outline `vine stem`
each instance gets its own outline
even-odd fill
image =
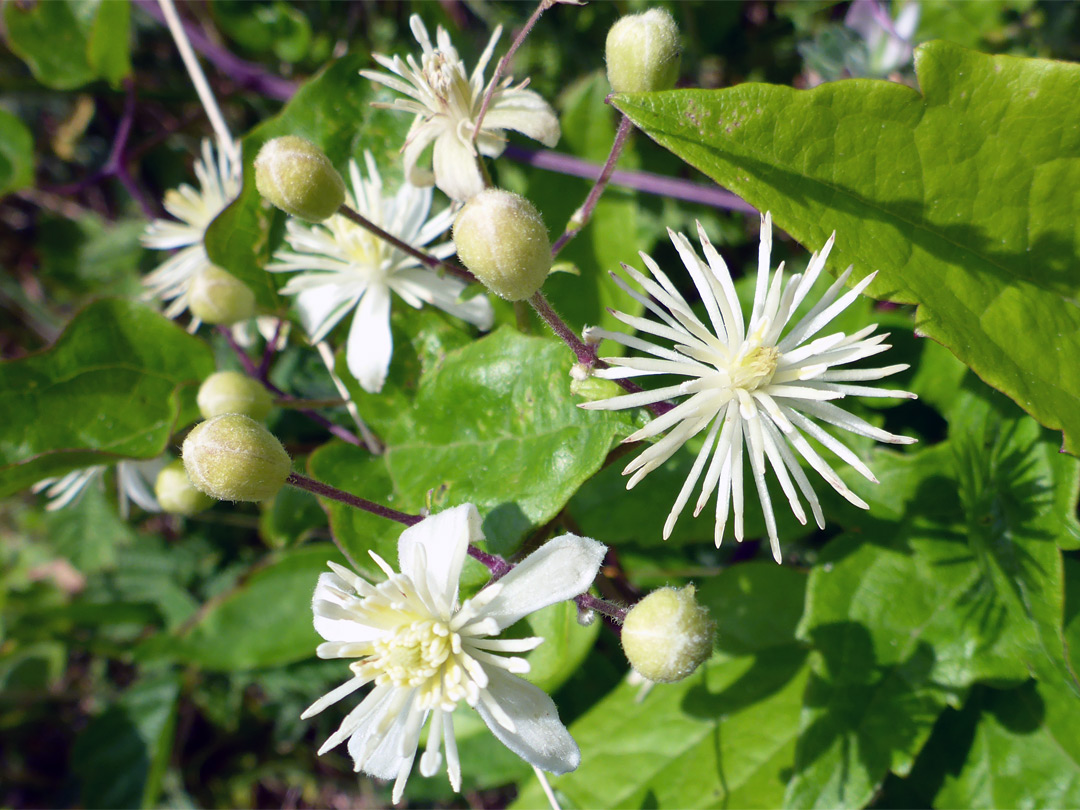
[[[237,356],[249,376],[257,380],[271,393],[287,401],[291,401],[297,399],[285,393],[264,376],[260,376],[259,369],[245,351],[236,342],[228,328],[220,326],[216,329],[221,334]],[[352,445],[368,449],[363,441],[349,430],[333,422],[315,411],[308,408],[298,408],[297,410],[338,438]]]
[[[632,130],[632,123],[627,116],[622,115],[609,155],[600,175],[581,208],[573,215],[564,232],[552,247],[551,252],[553,259],[570,240],[574,238],[588,222],[594,209],[607,185]]]
[[[413,246],[386,231],[376,224],[348,206],[343,204],[337,212],[392,245],[403,252],[415,258],[430,269],[444,271],[470,283],[475,282],[475,277],[465,269],[453,263],[440,259]]]
[[[409,527],[421,522],[425,517],[402,512],[365,499],[303,475],[291,472],[285,481],[289,485],[399,523]],[[509,573],[516,566],[498,556],[490,554],[470,544],[467,554],[487,567],[493,582]],[[573,599],[582,610],[594,610],[620,622],[625,618],[626,610],[584,592]],[[359,570],[359,566],[335,536],[334,543],[350,563]]]
[[[525,24],[506,53],[501,57],[497,64],[491,80],[485,90],[480,109],[473,126],[472,143],[475,144],[481,130],[481,126],[493,96],[497,88],[498,83],[517,50],[524,41],[540,17],[557,0],[541,0],[537,7]]]

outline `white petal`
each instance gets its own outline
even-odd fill
[[[572,598],[586,591],[594,580],[606,552],[606,546],[592,539],[566,534],[547,542],[498,581],[502,589],[483,612],[484,616],[496,619],[500,629],[508,627],[526,615],[556,602]]]
[[[454,200],[467,200],[484,189],[484,184],[477,159],[460,140],[454,132],[446,131],[436,140],[433,152],[433,163],[436,186]]]
[[[561,133],[558,119],[551,107],[536,93],[530,90],[506,91],[492,106],[486,114],[481,126],[484,130],[493,129],[510,129],[521,133],[542,143],[550,149],[558,143]]]
[[[457,590],[462,568],[469,544],[483,540],[480,515],[473,504],[464,504],[433,515],[405,530],[399,538],[398,548],[400,569],[415,582],[423,579],[432,593],[442,595],[447,605],[453,605],[457,598]],[[417,551],[417,546],[422,546],[426,566],[421,569],[419,564],[421,555]]]
[[[364,642],[373,640],[382,634],[381,630],[353,620],[338,618],[328,618],[315,611],[314,618],[314,628],[326,641],[341,642]],[[345,608],[348,600],[342,598],[336,584],[336,575],[329,573],[322,573],[319,578],[313,597],[313,605],[322,601]]]
[[[379,393],[384,384],[392,353],[392,336],[390,326],[390,296],[388,288],[380,284],[372,284],[365,292],[354,315],[347,342],[346,356],[348,369],[364,390],[370,393]]]
[[[498,723],[490,710],[481,702],[477,704],[477,710],[495,737],[525,761],[550,773],[560,774],[575,770],[580,763],[580,752],[577,745],[558,717],[557,709],[548,695],[538,688],[515,676],[496,668],[488,668],[489,682],[488,691],[501,708],[513,721],[516,730],[512,733]]]

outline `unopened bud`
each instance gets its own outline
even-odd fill
[[[202,416],[207,419],[224,414],[234,413],[245,415],[260,422],[266,419],[272,405],[272,398],[264,386],[255,380],[237,371],[221,371],[210,375],[200,387],[197,396],[197,403]]]
[[[694,597],[694,587],[690,585],[682,589],[664,588],[651,593],[633,607],[626,616],[621,635],[624,652],[634,669],[648,680],[667,683],[678,681],[688,676],[710,656],[712,650],[714,627],[706,609],[698,604]]]
[[[486,286],[504,299],[514,301],[527,299],[541,288],[552,265],[548,232],[537,209],[525,197],[500,189],[485,189],[471,198],[462,209],[454,224],[453,235],[458,256],[468,269]]]
[[[183,460],[189,479],[199,490],[218,500],[239,501],[261,501],[274,496],[283,485],[291,470],[291,460],[279,441],[263,426],[249,417],[237,413],[218,416],[197,425],[189,434],[183,444]]]
[[[678,78],[681,56],[678,28],[668,11],[655,8],[640,14],[624,16],[615,23],[609,31],[606,42],[606,56],[608,80],[614,92],[642,92],[671,89]]]
[[[345,183],[323,151],[306,139],[296,136],[284,136],[269,141],[262,146],[254,162],[256,187],[259,193],[274,205],[291,215],[309,222],[321,222],[334,214],[345,201]]]
[[[251,289],[230,273],[215,266],[208,266],[201,270],[192,280],[188,295],[188,306],[193,316],[206,323],[217,325],[230,325],[253,317],[255,313],[255,297]]]
[[[213,505],[214,500],[194,487],[189,478],[182,461],[176,460],[167,465],[159,472],[155,484],[155,497],[164,512],[190,516],[203,511]]]

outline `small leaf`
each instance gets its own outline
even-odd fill
[[[175,429],[198,416],[193,402],[194,385],[215,369],[209,347],[145,305],[121,300],[102,300],[78,313],[51,349],[23,359],[0,364],[0,495],[18,491],[44,478],[94,464],[110,463],[123,458],[150,458],[161,454]]]
[[[34,161],[33,138],[29,130],[21,120],[6,110],[0,109],[0,197],[33,184],[34,174]]]

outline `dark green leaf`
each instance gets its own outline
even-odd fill
[[[751,83],[720,91],[677,91],[616,97],[615,103],[656,140],[762,210],[805,245],[818,246],[836,229],[836,266],[855,265],[855,278],[881,270],[869,292],[878,297],[919,304],[918,329],[943,343],[993,387],[1002,390],[1047,427],[1065,430],[1065,445],[1072,453],[1080,450],[1080,372],[1073,360],[1080,352],[1080,310],[1073,304],[1078,288],[1071,270],[1080,262],[1080,243],[1075,226],[1080,205],[1072,190],[1080,179],[1080,108],[1071,102],[1080,87],[1080,66],[1068,63],[978,54],[942,41],[919,47],[915,64],[922,94],[896,83],[855,80],[829,83],[808,91]]]
[[[29,130],[18,117],[0,108],[0,196],[25,188],[33,183],[34,173],[34,160],[33,139]]]
[[[0,495],[18,491],[43,478],[94,464],[105,464],[125,458],[150,458],[162,453],[173,430],[197,416],[191,387],[214,370],[211,352],[204,343],[144,305],[122,300],[104,300],[90,305],[75,317],[53,347],[42,353],[0,365]]]
[[[172,750],[179,685],[178,679],[171,674],[146,677],[132,686],[112,705],[92,721],[76,740],[72,756],[72,769],[81,782],[82,804],[88,807],[113,808],[155,807],[161,787],[161,781]]]
[[[130,3],[126,0],[103,0],[100,4],[89,32],[87,47],[87,56],[89,65],[99,76],[115,86],[131,74],[130,45]]]

